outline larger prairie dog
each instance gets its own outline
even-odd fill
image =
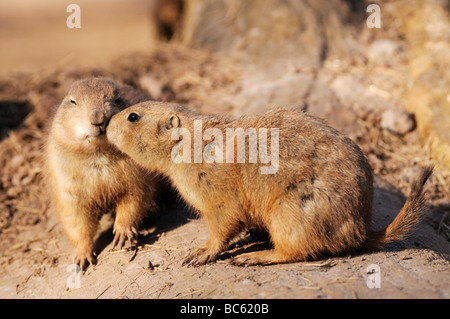
[[[89,262],[94,263],[96,259],[93,255],[94,241],[101,215],[115,209],[116,215],[114,225],[114,246],[117,242],[121,248],[126,239],[131,240],[136,234],[136,228],[147,212],[156,209],[155,197],[157,185],[156,177],[139,167],[128,157],[114,147],[106,139],[105,128],[112,115],[132,104],[150,99],[146,94],[124,85],[120,86],[105,78],[91,78],[75,82],[57,110],[52,122],[45,150],[45,175],[49,190],[52,208],[58,213],[66,233],[76,249],[76,262],[83,267]]]
[[[327,254],[340,254],[361,249],[375,250],[392,241],[404,238],[422,215],[424,208],[422,189],[433,169],[427,168],[413,185],[411,194],[402,210],[389,227],[382,231],[376,232],[371,229],[372,217],[373,181],[372,170],[364,154],[355,143],[327,125],[324,121],[295,109],[279,109],[255,116],[245,116],[235,120],[198,114],[178,105],[154,102],[145,102],[133,106],[113,116],[107,128],[108,139],[142,166],[152,170],[157,170],[168,176],[187,202],[199,211],[208,224],[210,237],[205,246],[197,250],[186,259],[186,263],[198,265],[215,260],[234,236],[246,228],[265,230],[269,235],[274,249],[242,254],[233,258],[232,263],[239,265],[269,264],[301,261]],[[238,155],[237,138],[234,147],[231,138],[219,148],[211,147],[217,140],[219,145],[232,130],[248,132],[246,154]],[[259,151],[255,162],[255,154],[251,154],[250,139],[256,140],[249,132],[256,132]],[[275,153],[273,162],[270,166],[265,155]],[[203,138],[194,137],[201,123]],[[234,163],[229,162],[226,153],[234,154]],[[195,150],[200,144],[203,157]],[[183,149],[179,143],[183,143],[190,149]]]

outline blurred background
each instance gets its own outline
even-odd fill
[[[306,105],[319,115],[324,116],[324,104],[334,104],[321,98],[315,104],[314,95],[322,84],[322,95],[330,95],[327,89],[337,91],[334,95],[345,105],[358,102],[350,95],[359,95],[371,109],[382,104],[397,105],[414,114],[421,137],[422,145],[428,144],[436,158],[450,166],[450,92],[450,41],[449,0],[373,1],[345,0],[324,1],[302,0],[165,0],[95,0],[79,0],[81,28],[68,29],[66,21],[71,13],[65,10],[72,1],[0,0],[0,75],[7,75],[18,71],[33,72],[66,68],[109,68],[112,61],[124,55],[136,52],[149,53],[162,48],[167,42],[225,57],[233,57],[237,65],[245,66],[246,79],[240,85],[240,92],[233,97],[226,96],[219,99],[228,103],[225,109],[232,109],[236,114],[262,111],[261,104]],[[370,4],[378,4],[380,28],[371,28],[367,21],[373,12],[367,9]],[[154,78],[138,82],[149,89],[155,88]],[[399,122],[394,126],[407,126],[399,131],[411,130],[411,124]],[[326,78],[326,70],[335,71],[338,77]],[[358,71],[360,77],[351,77],[350,73]]]
[[[6,0],[0,0],[0,37],[1,41],[0,62],[0,71],[3,75],[8,72],[21,70],[32,71],[40,70],[44,67],[55,67],[66,64],[73,63],[89,67],[102,65],[106,61],[121,54],[135,50],[148,50],[154,45],[150,22],[150,8],[152,4],[152,0],[131,0],[127,1],[113,0],[99,0],[59,1],[45,0],[41,1],[23,0],[12,1]],[[81,7],[81,29],[69,29],[65,23],[71,13],[66,12],[67,5],[75,3]]]

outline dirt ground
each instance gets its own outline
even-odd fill
[[[76,67],[66,63],[30,72],[12,72],[0,75],[0,298],[284,298],[450,298],[450,215],[450,172],[437,161],[432,159],[427,145],[421,145],[418,133],[415,129],[405,134],[393,134],[382,125],[383,114],[401,100],[407,82],[402,63],[402,50],[395,55],[399,62],[394,70],[390,64],[375,67],[370,61],[354,59],[342,60],[326,59],[317,70],[291,63],[279,63],[270,70],[261,71],[238,63],[233,57],[217,55],[175,44],[161,44],[152,49],[124,54],[99,66]],[[216,262],[202,267],[181,266],[185,256],[208,239],[206,223],[180,201],[168,199],[157,216],[149,217],[142,226],[136,246],[118,251],[111,249],[113,218],[107,214],[103,217],[97,241],[98,264],[89,267],[83,275],[74,273],[73,262],[74,252],[55,215],[49,210],[47,194],[42,179],[41,155],[49,116],[62,99],[73,81],[87,76],[105,76],[148,92],[158,100],[173,101],[204,112],[238,115],[259,112],[276,105],[294,104],[326,119],[357,142],[368,157],[376,175],[373,215],[375,229],[385,228],[399,212],[405,201],[411,182],[425,165],[433,164],[437,167],[425,188],[428,202],[427,215],[408,239],[388,245],[383,252],[369,252],[345,256],[329,256],[316,261],[269,266],[239,267],[228,264],[229,257],[251,250],[268,248],[268,243],[244,232]],[[374,264],[379,268],[379,287],[372,288],[374,275],[370,270]]]

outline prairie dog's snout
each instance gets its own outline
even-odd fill
[[[111,106],[113,105],[108,104],[103,107],[96,107],[89,111],[89,120],[91,124],[100,128],[102,132],[104,132],[108,123],[113,115],[117,113],[120,110],[116,107]]]
[[[120,96],[119,91],[129,92],[113,82],[106,79],[91,79],[89,80],[77,81],[72,86],[67,97],[63,100],[61,109],[62,117],[66,122],[65,129],[68,131],[73,131],[71,136],[78,140],[85,140],[89,143],[96,141],[96,137],[103,136],[106,130],[106,126],[113,115],[119,112],[126,106],[125,101]]]

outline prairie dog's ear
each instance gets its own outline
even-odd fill
[[[180,123],[180,118],[176,115],[171,115],[166,122],[165,127],[168,130],[179,127]]]

